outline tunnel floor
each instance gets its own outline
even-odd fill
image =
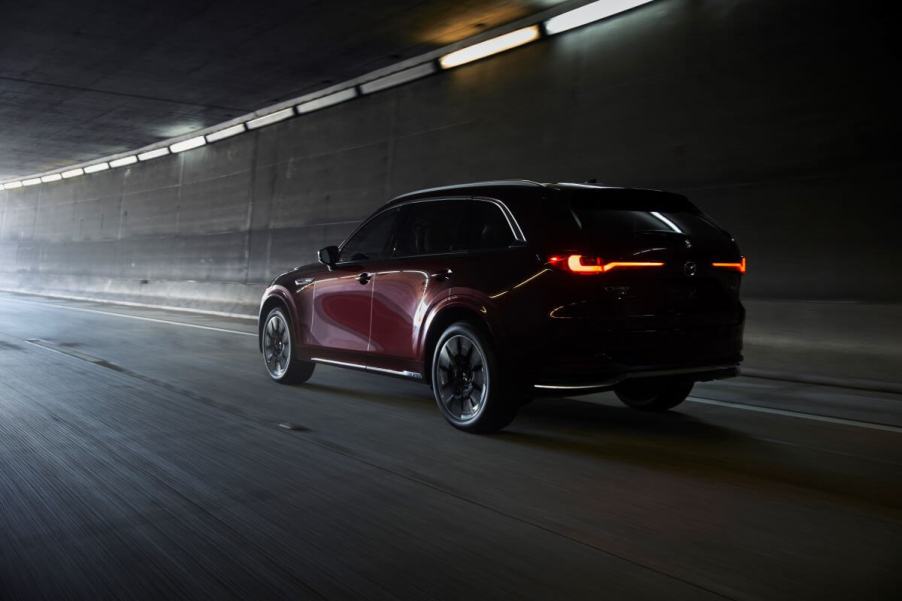
[[[902,583],[902,398],[889,394],[748,378],[698,385],[692,398],[670,414],[643,414],[622,407],[611,394],[535,401],[502,434],[480,437],[457,432],[443,421],[424,385],[320,366],[308,385],[288,387],[270,383],[256,349],[253,322],[171,312],[3,294],[0,305],[0,599],[308,599],[713,599],[892,598]]]

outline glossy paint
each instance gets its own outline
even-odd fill
[[[505,248],[341,263],[331,266],[316,262],[279,276],[264,294],[262,309],[276,298],[290,309],[299,357],[393,374],[429,378],[431,343],[452,320],[464,318],[479,324],[489,336],[501,364],[535,386],[577,386],[605,381],[624,373],[710,368],[709,373],[697,372],[698,378],[723,376],[741,360],[740,352],[744,312],[738,298],[741,274],[735,270],[713,268],[712,261],[740,261],[737,247],[726,233],[709,233],[690,249],[679,243],[679,237],[635,241],[618,251],[610,248],[555,248],[563,252],[584,250],[615,262],[641,258],[657,265],[650,269],[618,269],[587,275],[560,270],[548,260],[558,242],[544,237],[541,203],[548,190],[537,185],[491,185],[475,190],[463,189],[474,196],[489,195],[505,204],[525,239]],[[449,195],[446,189],[398,198],[387,206]],[[697,271],[687,276],[686,261],[697,264]]]

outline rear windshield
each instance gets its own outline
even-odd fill
[[[638,190],[608,189],[563,189],[551,195],[549,213],[556,226],[551,237],[565,236],[578,232],[591,238],[602,237],[606,239],[629,237],[639,232],[670,232],[676,234],[697,234],[719,229],[685,197],[673,193]]]

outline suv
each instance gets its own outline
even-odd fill
[[[582,184],[542,184],[526,180],[476,183],[418,191],[395,198],[366,219],[341,246],[329,246],[317,252],[319,261],[278,276],[264,293],[259,316],[259,343],[270,378],[280,383],[307,381],[319,363],[420,380],[431,386],[440,411],[453,426],[466,431],[487,432],[505,427],[525,401],[542,394],[570,395],[613,390],[628,407],[659,412],[683,402],[695,382],[736,376],[741,356],[744,310],[738,298],[746,263],[732,237],[680,194]]]

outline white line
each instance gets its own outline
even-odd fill
[[[258,316],[246,314],[189,308],[166,305],[160,305],[91,297],[87,297],[39,292],[25,292],[14,289],[0,288],[0,292],[4,292],[19,295],[37,296],[43,298],[48,298],[122,306],[155,309],[201,315],[207,315],[256,321]]]
[[[47,303],[43,303],[5,297],[2,300],[39,306],[104,315],[165,324],[232,334],[257,337],[256,333],[228,329],[168,320],[98,310]]]
[[[824,416],[807,413],[758,406],[693,397],[688,397],[688,401],[696,403],[723,407],[754,412],[770,414],[849,426],[898,433],[902,433],[902,427],[833,417]]]

